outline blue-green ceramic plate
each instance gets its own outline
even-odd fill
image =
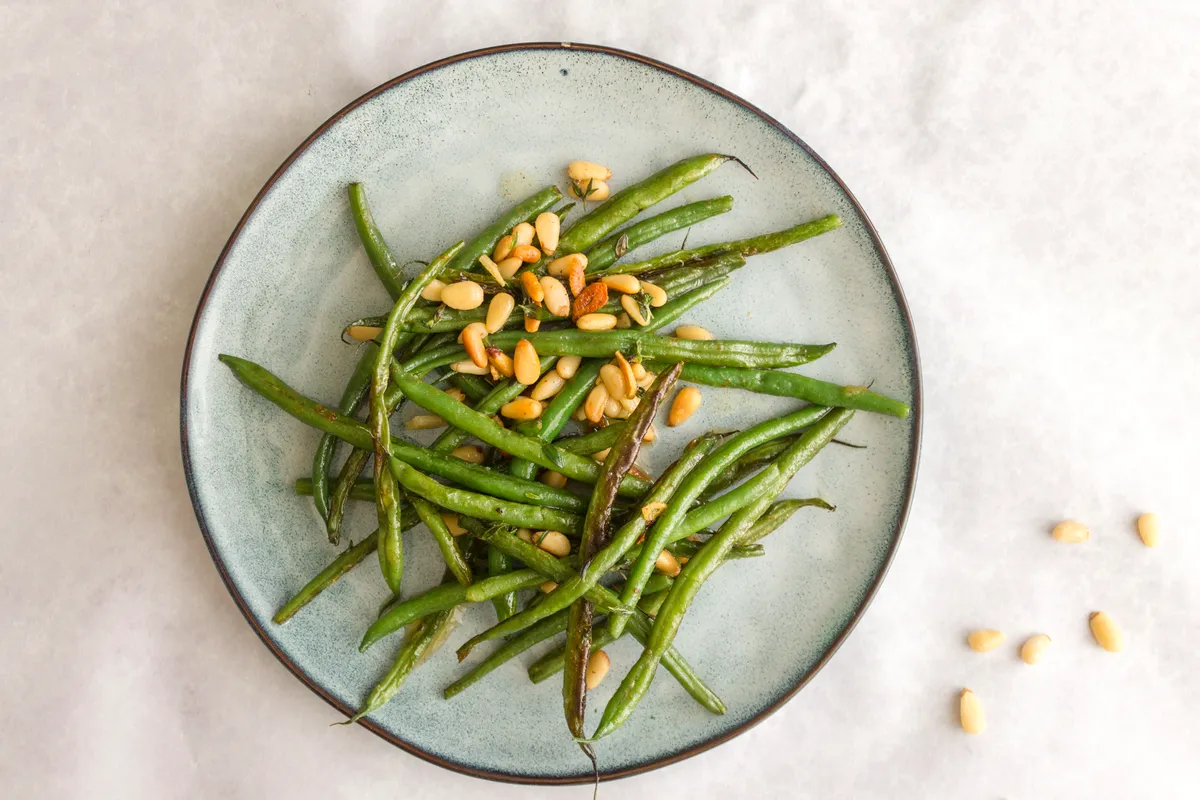
[[[908,421],[858,414],[842,436],[869,448],[828,447],[791,485],[790,497],[820,496],[839,506],[836,513],[804,511],[766,541],[768,557],[729,564],[704,588],[675,644],[728,703],[726,716],[710,716],[662,672],[636,716],[598,747],[602,777],[625,776],[691,756],[742,733],[786,702],[830,657],[864,611],[894,554],[913,491],[921,416],[918,364],[913,329],[893,268],[865,212],[831,169],[797,137],[742,99],[687,73],[641,56],[591,45],[538,44],[499,47],[449,58],[403,75],[351,103],[310,136],[269,180],[232,233],[200,301],[183,366],[181,443],[193,502],[213,559],[245,617],[286,667],[338,710],[331,721],[354,709],[388,666],[396,645],[389,641],[360,656],[355,645],[386,594],[372,558],[281,628],[269,621],[276,608],[334,556],[309,499],[293,496],[293,480],[307,474],[318,435],[240,385],[216,357],[229,352],[261,363],[313,397],[336,403],[356,354],[338,338],[344,322],[389,306],[355,236],[344,189],[352,180],[366,183],[378,221],[400,259],[428,259],[458,237],[467,237],[518,199],[563,178],[565,163],[582,158],[610,166],[616,190],[682,157],[711,151],[736,154],[758,175],[728,165],[671,199],[671,205],[731,193],[735,210],[692,229],[690,243],[722,241],[788,226],[832,212],[846,220],[843,228],[797,247],[751,259],[729,288],[690,317],[722,337],[839,343],[836,351],[803,371],[842,383],[865,383],[914,405]],[[591,780],[591,769],[564,729],[558,681],[531,685],[524,671],[540,648],[448,702],[440,692],[461,670],[451,645],[415,672],[396,699],[364,724],[412,754],[461,772],[502,780],[549,783]],[[663,431],[644,459],[651,470],[664,467],[689,439],[708,428],[736,429],[780,413],[795,403],[728,390],[704,389],[704,408],[681,428]],[[416,529],[407,538],[406,593],[422,590],[439,581],[443,568],[428,535]],[[625,639],[609,649],[615,674],[592,694],[589,729],[638,651]],[[490,603],[469,610],[454,642],[494,621]],[[373,530],[373,509],[359,505],[347,520],[350,538]],[[679,247],[681,235],[655,244],[659,251]]]

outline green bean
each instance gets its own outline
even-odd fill
[[[769,395],[794,398],[829,407],[849,408],[905,418],[909,415],[909,405],[873,392],[862,386],[843,386],[795,373],[766,370],[709,367],[697,364],[686,364],[681,380],[710,386],[736,388]]]
[[[717,254],[734,253],[747,257],[769,252],[824,234],[841,226],[842,222],[837,215],[828,215],[819,219],[803,223],[788,229],[739,240],[709,245],[688,250],[679,250],[639,262],[614,265],[596,275],[627,274],[643,274],[704,259]]]
[[[637,223],[613,234],[587,251],[587,271],[592,272],[604,269],[615,262],[626,253],[676,230],[687,228],[704,220],[730,211],[733,206],[733,198],[729,195],[683,205]]]
[[[578,480],[594,483],[600,472],[600,465],[589,458],[565,451],[551,444],[508,430],[488,416],[468,408],[440,390],[397,368],[392,370],[392,379],[411,401],[444,419],[453,426],[464,430],[489,444],[513,455],[524,458]],[[648,487],[647,482],[629,474],[621,482],[622,494],[641,495]],[[492,337],[493,343],[501,334]]]
[[[371,455],[369,450],[355,448],[348,454],[330,492],[329,515],[326,521],[327,531],[330,541],[336,540],[340,541],[340,532],[346,502],[357,489],[357,480],[366,467]],[[367,498],[374,502],[373,480],[371,484]]]
[[[705,502],[739,481],[752,474],[771,462],[791,444],[799,434],[794,434],[789,436],[780,437],[748,450],[734,462],[723,469],[711,480],[706,488],[698,497],[699,502]]]
[[[364,186],[358,183],[351,183],[348,188],[348,192],[354,223],[369,260],[379,279],[394,301],[399,297],[403,289],[400,276],[401,269],[375,223],[367,202]]]
[[[753,447],[813,424],[830,412],[826,408],[810,406],[772,420],[761,423],[727,440],[703,464],[684,479],[665,510],[647,535],[641,554],[631,569],[621,593],[622,604],[626,606],[636,605],[645,582],[653,571],[659,553],[683,524],[689,508],[704,490],[711,479]],[[608,625],[612,633],[617,636],[625,625],[622,620],[610,618]]]
[[[513,570],[515,562],[502,552],[490,546],[487,549],[487,566],[489,576],[494,577],[505,574]],[[517,596],[513,591],[493,598],[492,603],[499,621],[502,621],[514,615],[517,611]]]
[[[669,544],[668,549],[678,558],[692,558],[699,550],[703,543],[687,539],[683,539]],[[748,543],[734,548],[728,555],[728,560],[737,560],[760,557],[765,555],[765,551],[761,545]],[[662,573],[656,573],[648,580],[642,594],[654,593],[655,579]],[[782,518],[775,525],[768,530],[764,527],[763,532],[758,538],[766,535],[787,520]],[[781,501],[785,502],[798,502],[813,505],[818,503],[806,501]],[[662,578],[668,578],[664,574]],[[658,587],[659,591],[664,587]]]
[[[644,594],[638,604],[639,609],[652,618],[656,616],[661,608],[670,590],[661,590],[653,593]]]
[[[625,427],[624,421],[612,423],[584,434],[562,438],[555,441],[556,445],[570,452],[587,455],[599,452],[612,446]]]
[[[739,548],[754,547],[756,542],[773,532],[786,522],[791,516],[802,508],[809,507],[821,508],[827,511],[834,511],[835,507],[822,499],[818,498],[807,498],[780,501],[773,504],[753,524],[750,528],[739,540],[740,544],[736,545],[728,557],[732,557]]]
[[[730,549],[741,541],[759,517],[767,510],[795,473],[815,456],[849,420],[855,411],[840,409],[830,413],[810,428],[767,470],[775,472],[776,478],[770,489],[732,516],[715,536],[711,538],[677,578],[656,618],[650,638],[641,656],[626,676],[607,706],[593,740],[609,735],[629,717],[648,689],[665,648],[671,645],[687,610],[702,584],[723,562]]]
[[[550,208],[562,198],[561,190],[554,186],[547,186],[512,208],[485,228],[463,248],[461,252],[448,264],[449,268],[467,271],[472,270],[480,256],[491,254],[500,238],[505,235],[519,223],[535,218],[538,214]]]
[[[736,159],[730,155],[707,154],[682,160],[618,192],[578,220],[561,235],[557,255],[586,251],[613,230],[639,213],[703,177],[727,161]]]
[[[449,699],[477,682],[503,664],[541,642],[564,631],[567,625],[567,612],[564,610],[523,631],[489,655],[475,667],[444,689],[444,698]]]
[[[453,372],[450,377],[451,383],[463,392],[469,400],[476,403],[483,399],[494,387],[482,376]]]
[[[338,439],[326,433],[320,441],[314,455],[312,471],[314,504],[322,519],[328,519],[329,511],[329,468]],[[339,403],[339,411],[344,414],[353,414],[367,394],[371,368],[378,348],[371,343],[363,348],[356,366],[347,384]],[[341,539],[330,536],[330,543],[336,545]]]
[[[456,540],[438,511],[431,503],[421,497],[410,494],[408,498],[422,521],[434,536],[449,571],[461,585],[468,586],[473,582],[472,570]]]
[[[563,670],[566,662],[567,644],[565,642],[559,646],[551,650],[535,661],[528,669],[529,679],[535,684],[540,683],[557,674]],[[615,641],[605,628],[599,631],[592,642],[595,649],[601,649]],[[565,618],[566,610],[558,613]]]
[[[495,385],[484,398],[474,405],[474,411],[490,416],[496,414],[503,406],[521,394],[527,387],[514,379],[510,379]],[[435,441],[432,449],[441,452],[451,452],[468,438],[471,434],[458,428],[451,427],[440,435]],[[552,356],[541,359],[540,369],[543,373],[552,367],[557,358]]]

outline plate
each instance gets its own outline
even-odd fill
[[[197,518],[217,568],[246,619],[285,666],[342,714],[350,713],[391,662],[392,640],[359,655],[356,644],[387,592],[370,560],[281,627],[269,621],[276,608],[334,556],[310,501],[292,494],[293,480],[308,473],[318,434],[242,387],[216,357],[229,352],[261,363],[312,397],[335,403],[353,364],[353,354],[338,336],[345,322],[389,307],[354,233],[344,187],[353,180],[365,183],[378,222],[400,259],[428,259],[457,237],[472,234],[512,203],[547,184],[562,181],[564,164],[583,157],[612,168],[614,191],[682,157],[705,152],[735,153],[758,177],[729,164],[669,200],[668,206],[731,193],[735,209],[690,231],[693,246],[774,230],[833,212],[843,216],[843,228],[795,247],[750,259],[728,288],[689,317],[721,337],[840,343],[834,353],[803,369],[807,374],[847,384],[865,383],[914,405],[908,421],[858,414],[841,436],[869,448],[829,447],[793,481],[788,497],[820,496],[840,507],[836,513],[803,512],[766,541],[767,557],[729,564],[704,587],[675,644],[729,705],[725,716],[707,714],[662,672],[636,716],[598,747],[602,778],[621,777],[680,760],[741,734],[790,699],[831,656],[865,610],[897,546],[914,488],[921,417],[919,368],[912,324],[892,264],[861,207],[833,171],[795,135],[748,103],[695,76],[645,57],[604,47],[558,43],[505,46],[462,54],[412,71],[360,97],[325,123],[288,158],[255,198],[221,254],[199,304],[184,360],[181,412],[183,458]],[[413,675],[393,702],[364,722],[369,729],[415,755],[470,775],[535,784],[591,781],[591,767],[566,735],[557,680],[531,686],[524,671],[540,648],[448,702],[440,690],[461,671],[449,646]],[[703,411],[647,449],[646,466],[660,471],[690,438],[707,429],[741,428],[795,406],[793,401],[705,388]],[[406,593],[437,583],[443,570],[430,537],[416,530],[406,537]],[[638,652],[628,638],[609,648],[615,674],[592,694],[588,729]],[[494,621],[489,603],[470,609],[453,642]],[[351,539],[373,530],[373,509],[359,505],[346,520]],[[677,248],[681,234],[646,247],[645,253]]]

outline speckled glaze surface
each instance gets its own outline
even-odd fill
[[[258,361],[310,396],[334,404],[354,363],[354,351],[338,339],[343,323],[358,316],[386,311],[387,301],[357,241],[344,193],[347,182],[365,183],[377,220],[400,259],[429,259],[455,238],[470,235],[511,203],[562,177],[565,163],[581,157],[611,166],[614,191],[684,156],[713,151],[736,154],[753,168],[758,179],[730,164],[671,199],[668,206],[731,193],[735,209],[692,230],[690,244],[712,242],[777,229],[832,212],[843,216],[844,228],[792,249],[751,259],[727,290],[688,318],[722,337],[839,343],[834,353],[802,371],[841,383],[864,383],[914,404],[914,415],[905,421],[858,414],[842,436],[869,449],[828,448],[792,482],[787,497],[821,496],[839,507],[835,514],[805,510],[765,542],[768,557],[729,564],[704,588],[675,643],[728,704],[728,715],[709,716],[662,672],[636,716],[597,748],[603,777],[618,777],[692,755],[741,732],[786,701],[828,658],[865,608],[895,550],[911,496],[920,431],[919,372],[911,323],[887,256],[861,209],[832,172],[791,134],[751,106],[689,75],[638,56],[587,46],[530,45],[465,54],[405,75],[350,105],[303,144],[257,198],[223,252],[200,304],[184,365],[182,411],[184,458],[197,515],[217,565],[245,616],[289,669],[340,710],[354,708],[391,662],[394,640],[359,655],[356,644],[386,593],[372,558],[281,628],[269,622],[276,608],[334,556],[310,501],[292,494],[292,481],[307,474],[318,435],[238,384],[216,355],[227,352]],[[524,671],[544,645],[448,702],[440,690],[483,654],[460,667],[448,646],[412,676],[397,699],[366,722],[371,729],[419,756],[479,776],[533,782],[590,781],[591,768],[565,733],[558,681],[530,685]],[[662,434],[643,460],[656,471],[671,461],[685,442],[705,429],[742,427],[792,408],[792,401],[705,388],[703,410],[681,427]],[[420,528],[406,536],[406,594],[438,582],[443,569],[431,538]],[[625,639],[609,648],[615,674],[592,694],[589,729],[638,650]],[[537,124],[486,124],[496,104],[538,110]],[[490,604],[470,609],[452,643],[494,621]],[[373,530],[373,509],[358,503],[345,526],[354,540]],[[676,248],[682,237],[674,234],[644,253]]]

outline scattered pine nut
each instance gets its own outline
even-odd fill
[[[574,376],[582,360],[582,356],[572,355],[560,357],[556,362],[555,366],[555,370],[559,375],[565,379],[569,379]]]
[[[644,439],[643,438],[644,443],[652,443],[656,441],[657,435],[655,427],[651,424],[647,429]]]
[[[458,515],[450,513],[441,513],[441,516],[451,534],[456,537],[467,533],[467,530],[460,525]]]
[[[1055,526],[1051,534],[1056,541],[1067,543],[1080,543],[1086,541],[1090,536],[1090,532],[1088,528],[1081,523],[1074,521],[1064,521]]]
[[[453,363],[449,367],[454,371],[464,374],[477,375],[488,375],[489,371],[487,367],[480,367],[476,365],[470,359]]]
[[[497,268],[506,281],[512,279],[517,272],[525,263],[518,258],[511,256],[497,262]]]
[[[512,255],[527,264],[536,263],[541,257],[540,251],[532,245],[517,245],[513,247]]]
[[[1158,546],[1160,539],[1160,522],[1157,514],[1151,513],[1147,513],[1140,516],[1137,521],[1137,530],[1145,546],[1154,548]]]
[[[615,398],[610,392],[605,404],[604,415],[612,419],[626,419],[629,415],[616,397]]]
[[[542,403],[525,396],[518,397],[501,407],[500,412],[503,417],[523,421],[537,419],[542,413],[544,408]]]
[[[553,315],[559,317],[567,317],[571,310],[571,302],[566,289],[558,279],[547,275],[540,278],[539,282],[543,291],[545,307]]]
[[[549,580],[539,585],[539,590],[543,593],[548,594],[554,591],[559,585],[555,582]]]
[[[641,515],[645,522],[650,523],[655,521],[667,507],[666,502],[654,501],[642,506],[640,510]]]
[[[504,236],[499,239],[492,253],[492,259],[498,264],[509,257],[514,246],[514,237],[510,234]]]
[[[426,415],[416,415],[412,417],[407,421],[406,426],[407,430],[429,430],[444,427],[448,424],[438,415],[424,414]]]
[[[571,418],[578,422],[584,422],[588,421],[584,407],[582,405],[576,409]]]
[[[563,277],[567,276],[573,266],[579,266],[586,269],[587,263],[587,258],[585,254],[579,253],[575,253],[554,259],[547,264],[547,271],[551,276],[558,277]]]
[[[533,533],[532,529],[526,528],[518,528],[516,535],[525,542],[533,543]]]
[[[612,177],[611,169],[595,163],[586,161],[573,161],[568,165],[567,170],[568,177],[574,182],[585,182],[589,179],[595,181],[605,181]]]
[[[632,328],[632,320],[627,312],[622,312],[617,318],[616,328],[622,330],[627,330]]]
[[[644,365],[639,361],[634,361],[631,365],[634,375],[635,381],[641,381],[646,375],[647,371]]]
[[[536,230],[532,224],[526,222],[522,222],[515,226],[512,232],[514,249],[518,246],[527,246],[532,244]]]
[[[664,306],[669,298],[666,291],[657,285],[645,281],[641,281],[641,289],[651,297],[650,305],[655,308]]]
[[[578,329],[588,331],[599,331],[610,330],[616,327],[617,320],[614,315],[605,313],[589,313],[581,316],[576,320],[576,325]]]
[[[557,372],[550,370],[545,373],[538,382],[529,395],[534,399],[540,401],[544,401],[558,394],[564,388],[566,381]]]
[[[476,366],[485,367],[488,363],[488,355],[482,338],[488,334],[486,326],[479,322],[473,322],[465,326],[460,333],[459,338],[468,356]]]
[[[451,456],[473,464],[483,464],[485,456],[482,446],[474,445],[465,445],[456,448],[451,452]]]
[[[480,284],[469,280],[454,283],[446,286],[441,292],[441,302],[454,310],[472,310],[482,305],[484,298],[484,293]]]
[[[526,385],[536,384],[541,374],[540,367],[540,359],[532,343],[526,339],[521,339],[515,347],[513,362],[514,366],[514,375],[517,381]]]
[[[638,379],[638,388],[649,389],[658,375],[656,373],[647,371],[643,377]]]
[[[497,347],[487,347],[488,363],[491,369],[495,374],[492,376],[494,380],[513,377],[515,373],[515,368],[514,359],[509,356]]]
[[[642,313],[636,300],[632,295],[625,294],[620,297],[620,303],[625,312],[630,318],[632,322],[636,322],[640,326],[645,326],[650,322]]]
[[[515,300],[512,295],[507,292],[502,292],[493,296],[489,304],[484,325],[488,334],[497,333],[503,328],[515,307]]]
[[[591,454],[591,458],[599,463],[603,463],[611,452],[611,448],[606,448]]]
[[[600,422],[604,414],[605,406],[609,398],[606,388],[602,384],[596,386],[591,390],[586,399],[583,408],[587,420],[595,424]]]
[[[628,274],[604,275],[601,280],[609,289],[626,294],[635,294],[641,291],[640,281],[634,275]]]
[[[625,382],[620,368],[610,363],[602,366],[599,373],[600,378],[603,382],[610,398],[615,400],[626,395],[626,391]]]
[[[462,390],[456,387],[451,387],[445,390],[445,393],[459,402],[465,402],[466,396]]]
[[[971,649],[977,652],[986,652],[996,648],[1005,641],[1006,637],[1004,633],[998,630],[986,629],[972,631],[967,638],[967,642]]]
[[[585,683],[588,690],[595,689],[602,681],[609,672],[611,664],[609,657],[604,650],[595,650],[589,657],[586,668],[585,675]]]
[[[571,193],[576,197],[583,200],[595,202],[599,202],[608,199],[610,192],[610,188],[606,182],[602,180],[589,180],[581,182],[572,182],[571,187]]]
[[[535,317],[528,316],[524,318],[524,328],[527,333],[532,333],[537,332],[540,327],[540,320]]]
[[[1090,629],[1096,642],[1105,650],[1111,652],[1119,652],[1123,650],[1125,645],[1125,640],[1123,632],[1112,618],[1106,612],[1093,612],[1089,618]]]
[[[975,735],[982,733],[985,729],[986,725],[985,717],[981,704],[975,693],[965,687],[960,694],[960,720],[963,731]]]
[[[585,270],[586,264],[575,263],[568,268],[566,275],[572,295],[577,296],[581,294],[586,287],[586,281]]]
[[[682,389],[676,394],[668,415],[668,426],[673,427],[683,424],[700,406],[703,399],[698,389],[689,386]]]
[[[539,477],[539,481],[553,488],[562,489],[567,485],[567,477],[561,473],[551,470],[544,470]]]
[[[628,398],[632,398],[636,397],[637,391],[637,379],[630,363],[620,351],[614,352],[614,361],[621,374],[624,385],[624,397]]]
[[[547,531],[535,536],[538,547],[544,551],[559,558],[569,555],[571,547],[569,539],[562,533],[557,531]]]
[[[526,271],[521,274],[520,278],[521,284],[530,301],[537,305],[541,305],[544,298],[544,292],[539,281],[534,273]]]
[[[640,403],[640,398],[635,396],[633,397],[619,397],[617,398],[624,411],[631,415],[633,411],[635,411]]]
[[[365,342],[374,340],[383,330],[381,327],[356,325],[348,328],[346,332],[353,339],[360,342]]]
[[[714,340],[713,334],[703,327],[695,325],[683,325],[675,329],[674,336],[679,339],[696,340]]]
[[[548,211],[539,214],[534,223],[537,239],[544,253],[551,254],[557,249],[561,226],[561,221],[556,213]]]
[[[573,317],[577,319],[587,314],[599,311],[608,302],[608,294],[607,287],[602,283],[596,282],[586,286],[582,291],[578,293],[573,303],[572,310]]]
[[[1026,664],[1033,665],[1039,662],[1044,652],[1051,642],[1050,636],[1043,634],[1039,634],[1029,638],[1022,646],[1020,653],[1022,659]]]
[[[659,555],[655,563],[655,569],[662,573],[673,577],[678,575],[681,570],[681,566],[679,562],[670,551],[664,549]]]
[[[478,260],[479,262],[494,280],[501,286],[505,286],[506,280],[500,271],[496,263],[486,255],[481,255]]]
[[[442,291],[447,285],[445,282],[438,279],[432,279],[419,294],[423,299],[434,302],[441,302]]]

